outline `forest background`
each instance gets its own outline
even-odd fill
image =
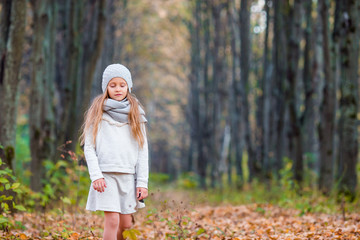
[[[144,106],[149,121],[148,126],[150,165],[150,189],[171,187],[181,191],[204,191],[216,201],[245,202],[300,202],[295,199],[309,203],[316,198],[326,200],[324,205],[299,205],[303,211],[324,210],[326,203],[344,207],[344,202],[349,202],[349,209],[355,210],[359,199],[358,183],[360,170],[358,156],[360,3],[356,1],[326,0],[213,0],[209,1],[191,0],[135,0],[131,1],[99,0],[57,1],[35,0],[1,0],[0,5],[1,20],[0,51],[0,156],[2,160],[0,179],[2,221],[3,227],[10,222],[7,213],[17,210],[53,209],[62,204],[84,207],[90,182],[82,149],[78,142],[79,130],[83,120],[83,114],[93,98],[101,92],[101,74],[108,64],[118,62],[130,67],[134,83],[133,91]]]

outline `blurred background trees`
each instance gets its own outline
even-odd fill
[[[84,112],[93,97],[101,93],[101,74],[108,64],[118,62],[130,67],[134,81],[134,92],[143,104],[148,118],[151,172],[168,174],[172,180],[193,174],[200,188],[221,188],[235,186],[240,189],[248,182],[259,181],[271,185],[281,177],[281,169],[291,163],[293,180],[300,191],[303,187],[316,187],[326,194],[336,188],[354,197],[357,185],[358,151],[358,108],[359,25],[360,3],[356,1],[306,0],[213,0],[209,1],[189,0],[152,1],[148,0],[93,0],[87,1],[1,0],[0,71],[0,129],[1,159],[35,191],[41,191],[48,177],[43,163],[48,160],[56,163],[62,157],[58,147],[66,143],[66,149],[82,153],[77,140]]]
[[[358,142],[357,131],[358,95],[358,69],[359,25],[355,23],[359,16],[358,3],[351,1],[248,1],[192,1],[193,17],[189,28],[191,35],[191,64],[189,101],[190,105],[191,146],[192,154],[190,163],[197,167],[197,171],[204,182],[205,176],[211,176],[210,186],[222,186],[223,181],[222,174],[227,171],[229,184],[240,186],[247,180],[251,182],[255,178],[265,182],[277,178],[286,161],[292,161],[293,178],[300,188],[304,186],[314,186],[316,181],[321,191],[327,194],[337,185],[342,192],[354,194],[357,182],[356,170]],[[243,166],[247,166],[248,175],[245,179]],[[226,144],[228,133],[231,137],[230,144]],[[227,153],[227,157],[220,157],[223,152]],[[201,181],[201,186],[206,187],[205,183]]]

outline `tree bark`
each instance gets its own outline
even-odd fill
[[[230,103],[229,111],[231,122],[231,147],[235,153],[235,163],[237,179],[236,180],[236,187],[241,188],[244,181],[242,165],[242,141],[240,131],[241,126],[240,121],[242,114],[241,108],[240,89],[240,73],[239,75],[240,67],[239,63],[240,59],[239,53],[240,43],[240,38],[238,28],[238,20],[235,6],[228,7],[228,13],[229,23],[231,31],[231,38],[232,66],[232,81],[231,85],[232,89],[230,90],[229,99]]]
[[[337,179],[339,182],[339,190],[355,198],[357,182],[357,176],[356,171],[358,155],[358,122],[357,115],[359,111],[358,80],[359,44],[359,39],[360,35],[359,31],[360,5],[359,1],[349,1],[351,0],[341,1],[336,1],[336,8],[339,9],[339,18],[337,19],[340,23],[335,23],[335,27],[339,27],[335,33],[339,39],[340,51],[340,89],[341,95],[339,109],[340,107],[339,134],[339,153]]]
[[[104,40],[105,36],[106,20],[106,0],[99,0],[99,2],[96,26],[96,32],[94,38],[92,42],[93,47],[90,49],[94,49],[85,54],[84,65],[85,65],[84,70],[84,77],[81,79],[83,88],[83,96],[81,102],[82,110],[80,116],[86,111],[90,102],[92,88],[91,88],[94,78],[94,74],[97,62],[101,54],[103,47]],[[77,133],[73,138],[77,137]]]
[[[247,148],[248,161],[249,173],[249,181],[251,181],[255,176],[259,174],[260,170],[260,166],[255,157],[255,154],[253,140],[251,127],[249,119],[250,117],[250,108],[248,100],[249,91],[250,89],[248,85],[250,69],[251,40],[250,39],[250,1],[246,0],[242,0],[240,10],[240,27],[241,31],[240,36],[240,53],[240,69],[241,89],[243,89],[242,93],[240,93],[242,101],[243,115],[245,139]]]
[[[300,56],[301,24],[301,15],[300,15],[302,6],[301,4],[301,0],[295,0],[292,7],[289,2],[287,3],[289,11],[288,18],[288,29],[287,33],[288,39],[288,49],[287,53],[288,65],[287,72],[288,88],[286,91],[286,102],[289,108],[290,126],[290,146],[294,149],[291,149],[293,161],[294,178],[300,185],[303,180],[303,160],[302,137],[302,130],[296,102],[297,98],[297,80],[298,64]]]
[[[283,162],[284,148],[285,143],[284,139],[285,125],[285,111],[284,96],[286,89],[286,71],[287,67],[286,54],[286,43],[285,30],[284,15],[286,15],[285,4],[284,0],[278,0],[273,2],[274,4],[274,34],[273,43],[274,49],[273,48],[274,73],[274,85],[272,92],[275,102],[273,106],[275,110],[273,115],[273,119],[275,130],[271,140],[273,145],[271,148],[275,151],[274,158],[275,156],[274,166],[278,175],[280,170],[283,166]]]
[[[68,37],[66,43],[68,51],[67,59],[67,64],[66,73],[64,77],[64,89],[62,99],[64,110],[61,117],[64,120],[60,126],[57,145],[59,146],[69,141],[75,141],[68,145],[69,150],[74,150],[76,139],[74,139],[74,132],[77,132],[76,126],[79,119],[78,117],[81,109],[80,102],[81,91],[80,90],[81,84],[80,80],[81,74],[81,61],[83,53],[83,50],[81,34],[83,27],[81,23],[86,2],[82,0],[77,1],[71,0],[69,8],[67,11],[69,11],[69,28]]]
[[[113,20],[114,17],[118,17],[115,14],[116,9],[115,0],[106,1],[107,5],[106,14],[107,12],[105,32],[106,37],[103,42],[103,49],[101,52],[101,56],[97,63],[97,66],[93,78],[91,97],[92,98],[96,96],[101,93],[101,81],[99,81],[98,76],[102,76],[103,71],[109,63],[113,63],[115,61],[114,54],[117,50],[115,48],[115,38],[116,40],[115,32],[117,28],[116,24]],[[126,6],[122,9],[127,12]],[[122,19],[127,18],[123,14]],[[120,30],[124,26],[120,24]]]
[[[211,118],[210,111],[211,106],[210,97],[209,91],[211,87],[211,83],[209,79],[209,70],[211,62],[210,55],[210,21],[211,17],[210,6],[206,3],[202,2],[202,10],[204,18],[203,23],[204,35],[203,39],[204,49],[204,55],[202,71],[203,87],[204,118],[202,123],[203,127],[203,135],[202,135],[204,146],[204,159],[206,159],[206,164],[201,166],[198,162],[198,168],[203,176],[207,176],[206,171],[208,166],[211,161],[211,129],[211,125],[209,119]],[[207,179],[203,178],[201,184],[206,190],[206,180]]]
[[[15,1],[2,1],[1,19],[5,21],[1,23],[1,34],[2,32],[0,43],[0,52],[1,56],[0,63],[0,94],[1,98],[0,105],[1,116],[0,121],[0,144],[3,148],[0,149],[0,156],[9,168],[13,169],[15,154],[16,119],[17,114],[18,90],[20,68],[23,50],[23,46],[25,33],[26,11],[26,0],[17,0]],[[9,24],[7,29],[5,24]]]
[[[68,82],[67,87],[70,91],[68,97],[67,106],[68,112],[65,119],[67,120],[66,124],[65,137],[66,137],[64,142],[68,141],[72,141],[68,147],[72,150],[76,149],[75,148],[75,144],[77,140],[78,122],[81,109],[81,101],[80,97],[82,92],[81,85],[81,79],[79,79],[82,75],[82,62],[81,60],[84,54],[84,48],[82,42],[82,35],[81,33],[84,27],[81,23],[83,18],[84,10],[86,3],[85,1],[76,1],[72,0],[72,5],[70,17],[70,37],[69,46],[70,54],[69,63],[67,74],[68,78]]]
[[[31,170],[32,174],[30,180],[30,185],[33,191],[41,191],[42,187],[41,179],[44,177],[44,171],[43,162],[46,158],[55,161],[55,115],[53,101],[54,92],[55,66],[55,61],[53,53],[55,42],[54,36],[56,32],[54,21],[54,17],[56,17],[56,2],[50,2],[42,0],[32,0],[31,3],[34,14],[34,22],[32,56],[32,60],[33,66],[32,71],[31,95],[29,116],[31,160]]]
[[[212,113],[211,120],[212,126],[211,131],[212,135],[210,149],[211,153],[210,157],[211,169],[211,187],[214,188],[219,180],[219,172],[218,166],[220,158],[220,131],[219,127],[221,111],[220,105],[220,101],[219,84],[222,78],[224,82],[223,75],[223,59],[220,54],[223,40],[224,42],[223,28],[221,18],[221,13],[225,6],[225,4],[219,1],[213,0],[211,3],[211,8],[212,18],[214,22],[213,37],[213,43],[212,54],[213,62],[212,85],[211,89],[212,99],[211,98],[212,106]]]
[[[15,0],[13,1],[1,1],[1,24],[0,47],[0,110],[1,114],[0,121],[0,158],[3,163],[0,168],[2,169],[9,168],[14,172],[15,158],[16,118],[17,120],[18,88],[20,77],[20,71],[25,33],[26,17],[26,0]],[[6,190],[6,189],[2,192],[7,196],[12,196],[13,200],[3,202],[8,204],[10,212],[14,212],[13,203],[16,195],[12,189]],[[8,176],[8,180],[12,183],[13,179]]]
[[[307,126],[309,127],[314,124],[315,130],[310,129],[306,130],[308,133],[308,138],[310,138],[310,131],[313,131],[316,138],[313,143],[311,147],[306,147],[306,149],[314,149],[314,153],[313,157],[314,163],[310,164],[309,162],[309,168],[313,169],[313,171],[319,174],[320,170],[320,149],[319,134],[318,127],[320,123],[320,106],[322,99],[322,89],[324,81],[324,62],[323,45],[322,28],[321,9],[321,5],[317,4],[316,8],[317,14],[316,21],[313,25],[313,51],[314,55],[312,63],[313,84],[314,97],[313,101],[315,106],[313,106],[316,110],[314,114],[315,115],[303,121],[311,122],[311,118],[314,118],[314,122]],[[319,181],[312,181],[312,185],[316,185],[317,188]],[[312,143],[311,140],[304,143],[309,145]]]
[[[335,116],[336,110],[335,106],[336,94],[334,74],[331,67],[335,65],[331,60],[330,44],[329,21],[329,12],[330,4],[328,0],[320,0],[319,3],[321,5],[320,9],[321,23],[322,21],[323,48],[324,70],[325,81],[323,89],[323,98],[320,107],[320,123],[318,127],[320,148],[320,168],[319,189],[325,194],[329,193],[332,188],[333,182],[334,151],[333,150],[335,130],[334,126],[335,124]]]
[[[312,42],[314,35],[312,31],[312,4],[313,4],[311,0],[307,0],[304,5],[305,7],[306,27],[304,32],[305,36],[304,63],[303,76],[303,80],[305,95],[305,109],[300,119],[301,125],[304,131],[303,141],[304,149],[304,153],[307,153],[308,157],[307,167],[313,170],[315,166],[314,162],[316,153],[315,120],[315,102],[316,90],[317,86],[315,73],[316,69],[313,72],[311,67],[314,60],[309,56],[313,52],[314,45]]]
[[[195,1],[193,8],[193,14],[194,18],[193,22],[189,25],[190,29],[191,39],[191,65],[190,84],[191,88],[189,97],[191,105],[190,113],[188,117],[191,129],[190,133],[191,135],[191,143],[190,150],[192,151],[189,155],[188,170],[195,168],[199,174],[200,186],[203,187],[203,181],[206,177],[203,171],[200,171],[200,169],[206,167],[206,160],[203,156],[203,143],[201,119],[200,98],[200,94],[199,85],[201,80],[200,75],[201,64],[200,61],[200,44],[201,18],[200,19],[201,10],[200,1]],[[194,156],[194,151],[198,152],[197,153],[197,161],[193,162]]]
[[[270,58],[269,52],[269,45],[270,19],[270,13],[269,0],[265,0],[265,10],[267,14],[266,21],[266,25],[264,43],[264,52],[263,57],[264,61],[263,66],[263,75],[261,84],[262,94],[259,100],[259,111],[258,118],[259,118],[258,122],[261,127],[260,146],[260,157],[262,160],[261,164],[262,168],[263,174],[266,179],[270,179],[271,175],[271,165],[269,153],[270,149],[270,126],[271,100],[272,102],[271,95],[272,77],[273,65]]]
[[[82,117],[89,104],[90,100],[93,78],[96,65],[102,50],[105,34],[106,17],[105,16],[106,4],[105,0],[97,0],[99,1],[86,2],[88,1],[80,2],[76,1],[72,3],[71,19],[72,25],[71,24],[70,41],[70,58],[73,63],[69,67],[68,71],[69,87],[72,93],[70,103],[71,103],[68,118],[68,122],[66,130],[66,140],[72,140],[72,143],[68,146],[71,150],[75,150],[75,145],[79,136],[78,131],[82,122]],[[81,25],[84,17],[86,19],[85,24]],[[91,11],[95,14],[91,16]],[[81,34],[77,32],[83,32]]]

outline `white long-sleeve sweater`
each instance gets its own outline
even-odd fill
[[[145,135],[145,141],[142,149],[131,134],[131,128],[129,124],[117,122],[106,113],[103,113],[102,120],[99,125],[99,128],[96,139],[96,148],[93,144],[92,131],[91,127],[85,136],[84,152],[88,167],[90,178],[92,182],[103,177],[102,172],[117,172],[135,174],[136,180],[136,187],[148,188],[148,145],[145,128],[145,124],[142,124],[143,131]]]

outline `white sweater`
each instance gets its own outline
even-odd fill
[[[143,131],[145,135],[145,141],[143,146],[141,149],[136,140],[132,137],[130,124],[122,123],[116,121],[106,113],[103,113],[102,121],[100,122],[96,140],[96,148],[94,148],[91,127],[85,136],[84,152],[88,167],[90,178],[92,182],[103,177],[102,172],[117,172],[135,174],[136,182],[136,187],[139,187],[148,188],[148,145],[145,128],[145,124],[142,124]]]

